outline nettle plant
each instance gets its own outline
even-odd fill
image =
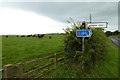
[[[71,24],[71,28],[66,28],[65,30],[64,28],[65,34],[66,32],[64,41],[65,49],[65,53],[66,51],[65,58],[66,63],[70,64],[70,66],[74,64],[78,64],[77,65],[79,64],[79,69],[88,71],[89,70],[98,62],[102,60],[104,60],[104,56],[107,51],[107,39],[103,31],[101,30],[103,29],[91,29],[93,34],[92,35],[91,37],[86,37],[85,40],[85,49],[83,53],[82,48],[82,38],[80,37],[76,37],[76,30],[79,29],[86,29],[85,26],[85,22],[80,23],[80,22],[75,23],[72,18],[69,19],[71,20],[67,22]]]

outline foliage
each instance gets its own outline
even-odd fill
[[[112,33],[111,31],[110,31],[106,31],[105,33],[107,37],[113,34]]]
[[[58,64],[57,66],[57,70],[53,71],[52,71],[48,74],[46,74],[45,78],[90,78],[88,79],[92,78],[90,79],[95,78],[106,78],[104,79],[109,78],[117,78],[118,76],[118,57],[119,59],[118,54],[118,47],[115,45],[109,40],[108,41],[107,39],[106,44],[108,44],[108,45],[107,49],[108,47],[107,53],[104,59],[104,61],[101,61],[101,63],[95,65],[91,70],[92,71],[85,71],[87,72],[80,70],[79,64],[73,65],[73,62],[72,65],[69,66],[68,64],[65,64],[61,63],[63,64]],[[76,66],[75,67],[72,68],[71,70],[71,66]],[[74,68],[76,67],[79,67],[78,68]],[[91,51],[92,53],[92,50]]]
[[[117,30],[113,32],[109,31],[106,31],[105,33],[107,37],[110,36],[115,35],[119,35],[120,33],[120,31]]]
[[[74,62],[74,64],[81,64],[78,66],[82,66],[80,68],[83,70],[87,71],[91,69],[96,63],[102,60],[104,60],[104,57],[107,51],[107,42],[106,44],[107,39],[103,31],[101,30],[103,29],[92,29],[92,31],[93,35],[89,38],[90,37],[85,38],[85,49],[83,53],[82,48],[82,38],[77,38],[76,35],[76,30],[79,29],[84,29],[85,27],[85,22],[83,22],[82,25],[77,26],[75,25],[71,27],[73,28],[69,28],[65,29],[66,35],[64,42],[65,46],[65,52],[66,50],[65,58],[68,64],[69,63],[71,66]]]
[[[92,30],[93,34],[91,38],[89,39],[88,40],[85,44],[85,52],[84,53],[85,57],[85,61],[84,65],[85,63],[84,67],[88,69],[92,67],[94,66],[92,65],[94,65],[98,62],[102,60],[104,60],[104,58],[107,52],[108,43],[106,42],[108,41],[105,35],[102,31],[101,29],[96,29]]]
[[[77,63],[76,59],[77,61],[79,57],[76,58],[76,57],[78,54],[77,55],[75,51],[78,50],[76,51],[81,51],[82,43],[82,38],[77,38],[76,35],[76,31],[77,29],[81,29],[82,26],[78,25],[80,26],[75,26],[75,23],[74,26],[72,28],[68,28],[64,29],[66,33],[65,36],[65,40],[64,41],[66,54],[65,55],[66,59],[70,60],[70,62],[76,62]]]

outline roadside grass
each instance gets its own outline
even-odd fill
[[[118,75],[120,79],[120,71],[119,73],[120,69],[120,53],[119,55],[120,51],[120,47],[118,47]],[[120,42],[118,40],[118,44],[120,44]],[[120,34],[119,37],[120,39]]]
[[[108,52],[105,57],[104,61],[102,61],[94,66],[90,72],[84,72],[78,69],[77,70],[75,69],[71,69],[68,65],[64,64],[60,64],[58,65],[56,70],[51,72],[50,73],[45,75],[44,77],[57,78],[117,78],[118,76],[118,47],[115,45],[109,40],[108,41]]]
[[[109,37],[116,38],[120,38],[120,35],[113,35]]]
[[[53,53],[61,51],[65,48],[64,47],[63,43],[64,35],[59,35],[53,34],[55,35],[45,35],[42,40],[41,38],[39,39],[40,38],[30,37],[22,37],[10,36],[6,38],[4,35],[2,38],[2,55],[3,65],[8,64],[15,64],[20,62],[24,62],[38,58],[46,56],[50,54],[55,54]],[[50,36],[53,38],[49,39],[49,37]]]
[[[105,55],[105,60],[100,63],[101,64],[96,65],[96,66],[93,70],[91,75],[89,75],[87,76],[93,77],[108,78],[114,78],[118,77],[118,47],[116,45],[112,44],[110,40],[108,40],[108,44],[109,42],[108,47],[108,52],[106,56]]]

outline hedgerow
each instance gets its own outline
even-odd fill
[[[78,24],[75,24],[71,27],[73,28],[68,28],[64,29],[65,33],[66,33],[65,36],[64,44],[65,46],[65,50],[66,54],[65,55],[65,59],[66,63],[70,65],[71,67],[74,63],[74,65],[78,65],[77,68],[79,65],[79,69],[87,71],[91,69],[95,65],[99,62],[105,59],[104,58],[104,57],[107,52],[107,39],[102,29],[99,28],[95,29],[90,29],[92,30],[92,34],[93,33],[91,37],[86,37],[85,40],[85,48],[84,46],[85,50],[83,52],[82,49],[82,38],[80,37],[76,37],[76,30],[79,29],[89,29],[91,28],[84,28],[86,27],[82,24],[86,24],[84,23],[80,24],[82,25]]]

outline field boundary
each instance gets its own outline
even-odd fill
[[[63,55],[64,52],[65,51],[61,52],[60,52],[47,56],[46,56],[42,58],[35,59],[30,61],[28,61],[24,63],[19,63],[12,65],[14,64],[8,64],[3,66],[2,74],[3,78],[29,78],[27,77],[31,78],[29,77],[33,78],[35,77],[35,78],[43,76],[45,74],[48,72],[49,72],[54,69],[56,69],[57,64],[63,60],[64,60],[64,53]],[[25,69],[26,68],[32,65],[38,64],[42,64],[40,63],[45,61],[49,62],[43,65],[33,69],[26,72],[24,71]],[[38,76],[36,77],[36,74],[38,74]]]

